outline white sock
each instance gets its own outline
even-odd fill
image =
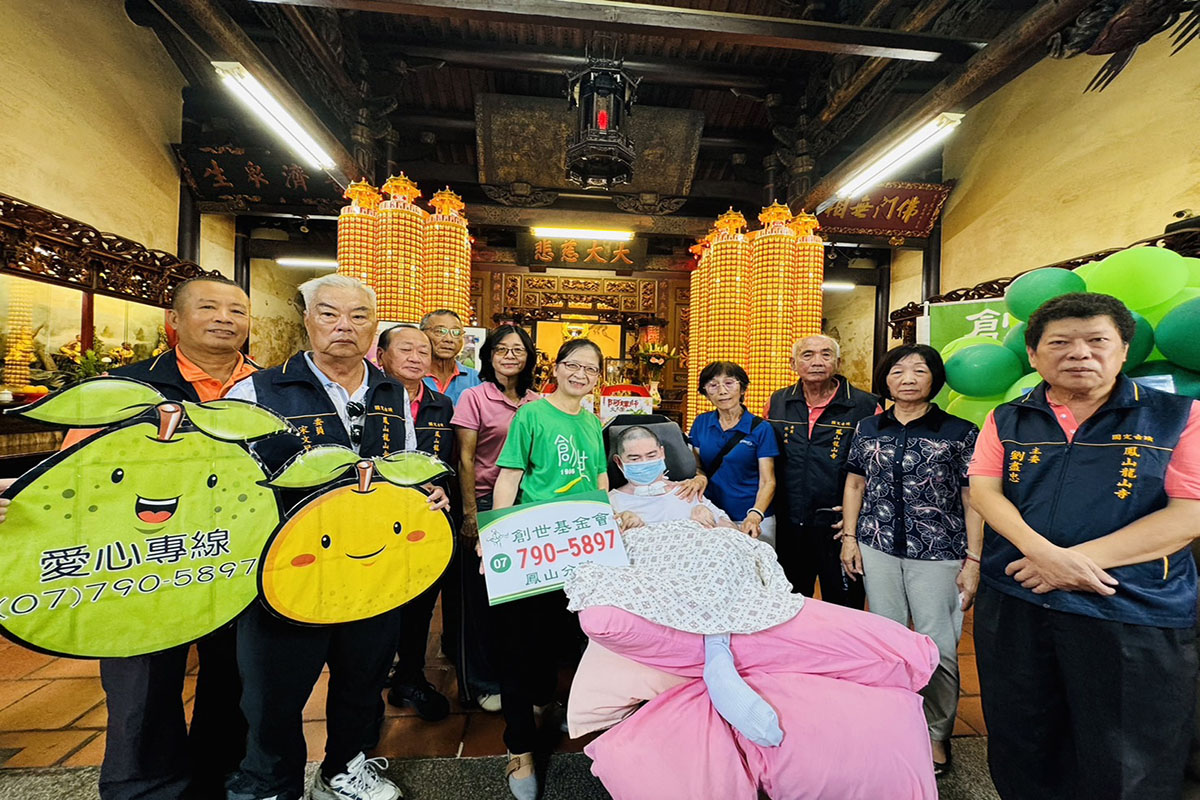
[[[757,745],[767,747],[779,746],[783,737],[776,712],[756,691],[751,688],[737,672],[731,651],[729,634],[705,635],[705,662],[703,677],[713,706],[723,719]]]

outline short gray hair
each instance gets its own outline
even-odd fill
[[[423,330],[427,328],[432,318],[436,316],[446,315],[454,317],[462,325],[462,319],[458,313],[450,309],[443,308],[432,311],[424,315],[420,323],[420,328]]]
[[[614,445],[614,455],[621,457],[624,453],[627,442],[645,439],[652,439],[658,447],[663,447],[660,437],[647,427],[635,425],[624,429],[618,433]]]
[[[802,343],[810,339],[823,339],[832,343],[835,354],[835,358],[840,360],[841,356],[840,344],[838,340],[826,334],[815,334],[802,337],[795,342],[792,347],[792,356],[795,357]]]
[[[364,292],[369,298],[372,311],[376,311],[377,299],[374,289],[355,278],[335,273],[331,273],[310,279],[299,286],[299,291],[302,296],[306,314],[313,306],[317,293],[324,288],[354,289]]]

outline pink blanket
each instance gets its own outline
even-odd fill
[[[714,712],[701,678],[704,660],[702,636],[666,628],[613,607],[591,607],[580,612],[581,626],[597,644],[644,665],[692,679],[664,692],[590,744],[585,751],[594,761],[592,769],[616,800],[701,800],[755,800],[759,786],[774,800],[825,798],[836,800],[902,800],[938,797],[921,697],[916,692],[926,684],[939,659],[933,641],[881,617],[806,598],[804,609],[790,621],[763,632],[732,636],[731,645],[740,674],[776,709],[785,736],[779,748],[762,748],[746,740]]]

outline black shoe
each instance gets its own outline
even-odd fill
[[[387,694],[387,703],[397,707],[402,707],[407,704],[412,706],[416,711],[418,716],[425,721],[439,721],[445,719],[449,714],[450,709],[448,699],[441,694],[427,681],[423,681],[419,684],[394,684]]]
[[[952,768],[953,760],[952,762],[951,744],[949,740],[945,741],[946,753],[946,758],[944,762],[933,761],[933,769],[935,777],[941,777],[947,774]]]

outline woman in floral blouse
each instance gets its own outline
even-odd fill
[[[982,519],[970,508],[967,472],[978,432],[974,424],[946,413],[929,400],[944,386],[945,368],[937,351],[925,345],[903,345],[888,352],[875,374],[876,392],[895,403],[888,411],[858,423],[849,454],[844,499],[844,531],[841,559],[848,578],[863,577],[870,610],[907,626],[911,618],[913,629],[932,638],[940,652],[940,664],[923,693],[936,774],[942,774],[951,766],[949,741],[954,725],[959,695],[958,645],[965,610],[970,607],[978,586],[980,550],[983,536]]]

